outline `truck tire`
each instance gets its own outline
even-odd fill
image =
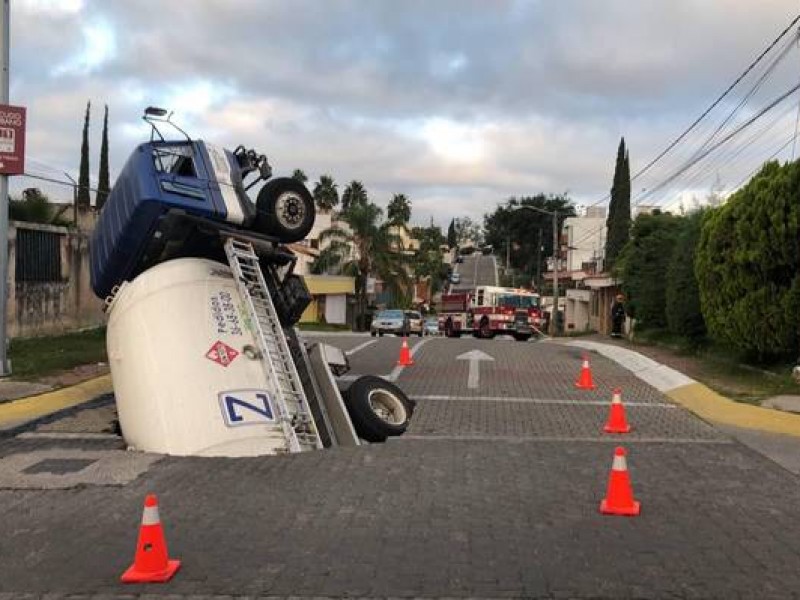
[[[452,320],[448,320],[445,325],[445,336],[449,338],[460,338],[460,331],[456,330],[453,326]]]
[[[494,337],[495,333],[491,330],[489,320],[485,318],[481,320],[478,331],[478,337],[485,339],[491,339]]]
[[[406,430],[413,412],[414,404],[398,387],[378,377],[369,375],[358,378],[346,391],[343,399],[356,432],[360,438],[370,442],[383,442],[390,436],[401,436]]]
[[[532,334],[514,334],[513,336],[516,341],[525,342],[529,340],[532,336]]]
[[[313,227],[315,216],[315,203],[311,194],[303,183],[292,178],[283,177],[269,180],[259,191],[256,204],[257,212],[254,229],[261,233],[276,237],[283,243],[290,243],[299,241],[305,238]]]

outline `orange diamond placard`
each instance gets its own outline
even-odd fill
[[[239,354],[239,352],[221,341],[216,341],[205,355],[205,357],[219,364],[224,367],[227,367]]]

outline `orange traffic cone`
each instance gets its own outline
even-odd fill
[[[404,335],[403,339],[399,359],[397,363],[398,366],[410,366],[414,365],[413,358],[412,360],[406,337]]]
[[[625,448],[617,447],[615,451],[611,472],[609,478],[606,498],[601,501],[600,512],[606,515],[613,515],[636,516],[640,514],[640,502],[633,500],[633,493],[627,469]]]
[[[170,560],[164,535],[159,516],[157,499],[155,495],[151,494],[146,497],[143,514],[134,561],[133,565],[126,570],[121,577],[122,583],[136,583],[165,582],[171,579],[182,563],[178,560]]]
[[[595,389],[595,385],[593,384],[591,371],[588,356],[584,356],[581,372],[578,379],[576,380],[575,385],[578,389],[592,390]]]
[[[613,392],[612,401],[608,420],[604,428],[605,433],[611,433],[622,434],[630,432],[631,426],[627,423],[625,409],[621,399],[621,388],[616,388]]]

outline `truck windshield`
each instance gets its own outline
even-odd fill
[[[498,306],[518,308],[526,309],[531,308],[539,308],[539,298],[535,296],[503,295],[498,297]]]

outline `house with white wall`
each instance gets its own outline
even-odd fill
[[[567,332],[597,331],[601,333],[609,333],[611,305],[615,296],[619,291],[619,282],[606,272],[603,263],[607,233],[605,207],[589,207],[583,215],[565,219],[564,227],[567,249],[567,268],[575,285],[575,289],[567,289],[565,293],[565,327]]]

